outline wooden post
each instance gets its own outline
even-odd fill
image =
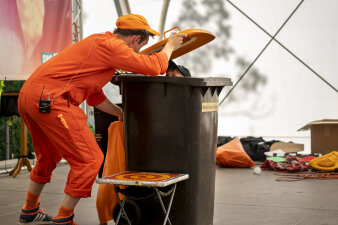
[[[20,156],[16,165],[15,168],[13,168],[9,174],[9,175],[13,175],[13,179],[14,178],[20,173],[21,169],[23,166],[27,166],[27,168],[30,172],[32,169],[30,162],[27,157],[27,128],[21,116],[20,118]],[[5,96],[19,96],[19,93],[17,92],[13,93],[3,93],[0,95]]]
[[[27,157],[27,128],[22,118],[20,118],[20,156],[17,163],[15,167],[9,174],[14,176],[12,177],[14,178],[20,173],[21,169],[23,166],[27,166],[28,171],[31,171],[32,169],[30,162]]]

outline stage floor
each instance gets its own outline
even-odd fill
[[[241,169],[219,168],[218,166],[216,174],[216,191],[215,202],[214,225],[244,225],[248,224],[267,225],[316,225],[320,224],[331,225],[336,225],[338,220],[338,180],[305,180],[293,182],[279,182],[275,181],[275,176],[269,171],[263,171],[261,175],[254,175],[252,169]],[[17,224],[20,210],[24,202],[26,195],[26,191],[29,179],[29,173],[25,169],[14,179],[5,174],[0,177],[0,220],[2,225],[12,225]],[[57,167],[53,175],[52,182],[46,186],[40,200],[43,208],[52,215],[55,215],[64,196],[63,191],[69,169],[69,165],[63,165]],[[75,222],[81,225],[99,225],[96,209],[96,196],[98,184],[94,184],[91,198],[82,199],[75,211]],[[108,225],[115,224],[111,220]]]

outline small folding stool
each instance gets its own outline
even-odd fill
[[[131,225],[130,219],[129,219],[124,207],[128,196],[126,195],[122,202],[119,196],[119,192],[123,193],[122,189],[118,187],[119,185],[130,186],[145,187],[152,188],[160,203],[162,210],[165,215],[163,225],[167,224],[171,225],[171,222],[169,218],[169,215],[173,200],[176,188],[178,182],[185,180],[189,178],[189,174],[177,174],[161,173],[139,172],[124,171],[120,173],[111,175],[106,177],[97,179],[96,182],[97,183],[107,184],[114,185],[114,191],[117,197],[120,208],[118,216],[115,222],[116,225],[118,225],[121,216]],[[171,196],[166,210],[162,200],[163,195],[161,189],[170,185],[174,186],[166,193]]]

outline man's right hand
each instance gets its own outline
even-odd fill
[[[177,33],[173,32],[168,39],[167,43],[162,50],[164,52],[165,52],[168,57],[168,59],[170,59],[172,52],[179,48],[182,44],[183,42],[183,38],[188,36],[186,35],[188,34],[181,33]]]
[[[167,45],[168,45],[174,48],[174,50],[178,49],[182,44],[183,42],[183,38],[188,36],[184,33],[180,33],[172,32],[169,38],[168,37]]]

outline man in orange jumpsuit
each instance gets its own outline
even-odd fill
[[[159,35],[159,33],[150,28],[145,18],[139,15],[130,14],[120,17],[116,22],[117,29],[112,33],[94,34],[81,41],[70,46],[42,65],[32,74],[21,89],[18,104],[20,114],[24,120],[31,134],[34,148],[37,158],[36,164],[30,175],[30,182],[26,202],[22,209],[19,224],[58,224],[69,225],[73,224],[74,208],[81,198],[90,197],[92,187],[103,159],[102,153],[92,133],[86,123],[87,117],[79,106],[85,99],[89,105],[94,106],[107,113],[117,116],[122,120],[122,109],[108,101],[101,88],[113,78],[116,69],[122,69],[128,71],[152,76],[165,73],[168,66],[168,61],[173,51],[182,44],[182,39],[187,35],[172,33],[167,43],[161,52],[150,55],[137,54],[141,47],[147,44],[150,36]],[[52,172],[63,157],[70,164],[70,170],[64,191],[65,197],[56,217],[52,218],[39,208],[39,197],[45,184],[50,182]]]

